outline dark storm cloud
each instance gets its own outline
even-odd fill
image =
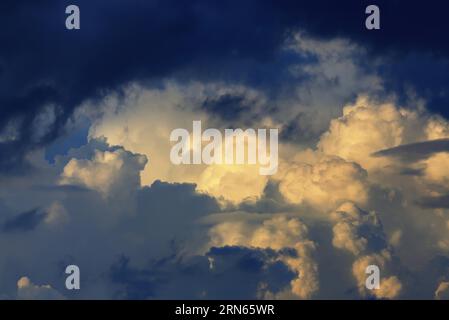
[[[375,1],[381,8],[382,30],[373,32],[366,31],[364,25],[366,1],[215,1],[156,1],[130,0],[125,2],[117,0],[103,1],[82,0],[72,1],[46,0],[41,1],[7,0],[0,3],[0,129],[15,119],[18,133],[14,139],[0,143],[0,171],[11,170],[19,167],[26,152],[31,147],[42,146],[58,137],[76,106],[86,99],[98,98],[130,81],[151,81],[166,76],[219,78],[255,81],[279,81],[273,74],[273,67],[259,67],[273,65],[279,48],[289,33],[299,28],[317,37],[328,38],[343,36],[362,44],[376,53],[389,54],[406,53],[410,50],[447,56],[449,44],[442,37],[447,29],[446,1],[431,1],[419,6],[398,1]],[[65,7],[69,4],[78,4],[81,10],[81,30],[71,31],[65,29]],[[36,124],[36,118],[47,106],[52,106],[55,117],[48,123]],[[238,110],[218,111],[227,118]],[[46,130],[40,135],[36,135],[36,127],[44,126]]]

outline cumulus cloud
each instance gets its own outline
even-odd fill
[[[128,89],[125,101],[127,108],[121,108],[117,97],[112,96],[104,101],[105,115],[95,123],[90,132],[91,137],[106,137],[110,144],[119,145],[133,152],[144,154],[150,159],[150,164],[142,172],[142,183],[146,185],[158,180],[174,182],[198,183],[198,189],[232,202],[239,202],[248,197],[257,197],[261,195],[268,178],[260,175],[255,165],[234,166],[230,165],[215,164],[208,166],[203,164],[191,165],[174,165],[170,160],[170,151],[173,144],[169,139],[172,130],[182,128],[192,132],[192,121],[202,120],[203,129],[216,128],[220,130],[228,128],[226,120],[221,119],[207,113],[208,105],[213,101],[230,95],[234,95],[253,102],[249,111],[257,114],[255,104],[263,104],[263,98],[256,98],[261,94],[242,86],[228,86],[220,83],[212,84],[193,83],[188,85],[183,85],[167,82],[162,89],[147,90],[137,86],[132,86]],[[231,124],[235,127],[236,123]]]
[[[321,210],[331,210],[344,201],[353,201],[357,203],[363,204],[367,201],[369,188],[366,171],[360,167],[357,163],[346,161],[338,157],[332,156],[324,156],[314,163],[308,163],[297,161],[287,165],[281,170],[281,174],[279,180],[279,189],[281,193],[288,201],[298,204],[305,203]]]
[[[338,155],[344,159],[356,162],[366,169],[370,170],[381,169],[390,164],[387,160],[373,158],[372,154],[377,151],[397,146],[410,140],[416,131],[416,127],[419,121],[417,113],[409,110],[398,108],[392,103],[377,103],[364,96],[360,96],[355,103],[344,107],[342,116],[332,120],[328,131],[323,134],[318,144],[318,148],[323,152],[329,154]]]
[[[237,165],[212,165],[203,171],[197,182],[198,190],[206,192],[218,198],[222,198],[233,203],[239,203],[246,199],[256,199],[261,196],[266,185],[269,179],[267,176],[260,176],[258,166],[252,165],[245,165],[241,166]]]
[[[354,162],[366,171],[368,187],[366,202],[362,203],[355,199],[349,199],[363,208],[374,209],[379,212],[385,225],[384,231],[390,239],[394,232],[400,230],[402,241],[396,247],[398,255],[409,263],[422,264],[424,260],[439,250],[447,251],[448,240],[446,235],[445,198],[448,193],[446,171],[447,153],[444,149],[448,122],[437,116],[432,115],[422,108],[406,109],[397,105],[393,100],[381,102],[362,95],[355,102],[345,106],[341,117],[332,120],[329,128],[321,137],[317,145],[318,151],[324,154],[336,155],[345,160]],[[419,241],[410,235],[420,233],[425,241]],[[431,244],[438,243],[437,247]],[[410,154],[412,150],[416,155]],[[412,254],[413,251],[420,254]]]
[[[369,172],[371,181],[385,185],[408,189],[413,188],[409,192],[429,193],[436,185],[442,187],[447,184],[444,163],[447,159],[447,142],[449,123],[440,117],[431,115],[422,109],[411,110],[396,106],[393,102],[381,103],[362,95],[355,103],[344,106],[342,116],[331,121],[329,128],[321,137],[317,146],[320,151],[326,154],[336,155],[348,161],[354,161]],[[424,179],[419,178],[420,172],[424,172]],[[407,173],[412,176],[409,180],[404,177]]]
[[[72,158],[65,166],[61,175],[60,185],[81,185],[98,191],[105,196],[122,194],[128,192],[133,189],[140,187],[140,172],[145,166],[147,162],[147,158],[143,155],[135,154],[125,150],[121,147],[113,147],[108,150],[95,150],[91,159],[80,159]]]

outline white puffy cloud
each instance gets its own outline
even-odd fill
[[[107,98],[104,102],[106,111],[104,116],[95,123],[90,132],[90,137],[106,137],[109,144],[119,145],[132,152],[146,155],[150,162],[142,172],[142,184],[147,185],[158,179],[162,181],[196,183],[199,189],[217,197],[221,197],[226,200],[237,203],[248,197],[257,197],[261,195],[268,178],[260,175],[253,165],[244,165],[240,166],[216,164],[208,166],[203,164],[191,165],[173,165],[170,160],[170,151],[173,144],[169,139],[172,130],[182,128],[192,132],[192,122],[198,120],[202,121],[203,130],[210,128],[225,129],[228,124],[221,120],[206,113],[203,105],[227,96],[235,96],[243,97],[242,106],[251,103],[248,112],[255,112],[264,102],[263,95],[247,87],[218,84],[213,84],[192,83],[188,85],[180,85],[175,83],[167,82],[162,89],[146,89],[136,86],[132,86],[128,88],[125,100],[126,108],[120,108],[116,97],[112,96]],[[231,125],[236,126],[236,122]]]
[[[352,161],[358,164],[368,172],[371,181],[385,186],[398,188],[406,194],[414,194],[418,193],[432,195],[436,188],[447,190],[448,176],[445,164],[448,156],[448,152],[430,153],[430,158],[423,154],[424,159],[419,159],[413,162],[411,157],[404,154],[401,159],[399,149],[395,157],[375,153],[403,145],[446,138],[449,136],[449,122],[437,116],[430,115],[423,109],[410,110],[396,106],[394,102],[377,102],[362,94],[354,104],[346,105],[343,109],[343,115],[331,121],[329,129],[322,135],[317,145],[319,151],[331,155],[336,155],[348,161]],[[423,177],[416,174],[407,176],[402,172],[421,172],[425,173]],[[403,163],[404,159],[411,163]]]
[[[163,88],[146,90],[138,86],[131,86],[127,88],[125,97],[123,98],[112,95],[103,100],[104,115],[94,123],[90,130],[90,136],[95,138],[106,137],[109,144],[122,146],[132,152],[146,155],[150,163],[142,173],[142,184],[147,185],[158,179],[170,182],[191,182],[205,168],[201,166],[175,166],[170,161],[170,152],[171,144],[169,139],[171,131],[178,128],[184,128],[192,131],[192,120],[202,120],[204,124],[207,116],[198,108],[204,96],[204,86],[200,84],[193,84],[189,86],[180,86],[173,83],[166,83]]]
[[[239,203],[246,199],[257,198],[262,194],[269,177],[260,175],[258,166],[252,165],[211,165],[202,172],[198,180],[197,185],[198,190],[206,192],[218,198],[222,197],[226,200],[235,203]]]
[[[300,204],[304,203],[316,208],[323,210],[331,210],[344,201],[353,201],[357,203],[363,204],[367,201],[369,188],[366,171],[361,168],[358,164],[346,161],[338,157],[332,156],[324,156],[316,162],[311,164],[297,161],[287,165],[282,169],[279,179],[279,189],[283,196],[289,201],[293,203]]]
[[[318,144],[318,149],[327,154],[337,155],[349,161],[354,161],[367,170],[375,170],[382,169],[390,164],[389,159],[381,159],[371,156],[377,151],[394,147],[404,143],[412,142],[413,137],[417,131],[416,128],[420,122],[416,112],[396,107],[393,103],[379,103],[372,101],[366,96],[360,96],[354,104],[346,105],[343,109],[343,115],[331,121],[328,131],[323,134]]]
[[[73,158],[68,161],[63,170],[60,181],[60,185],[81,185],[98,191],[106,197],[112,195],[117,195],[129,192],[131,190],[140,187],[140,172],[145,166],[148,160],[144,155],[134,154],[120,147],[118,148],[110,148],[110,150],[95,150],[91,159],[81,159]]]

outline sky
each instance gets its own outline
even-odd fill
[[[448,4],[444,1],[288,1],[186,1],[2,0],[0,4],[0,299],[449,299],[449,81]],[[274,175],[260,175],[258,166],[247,164],[216,164],[175,165],[170,161],[171,131],[183,127],[191,133],[193,121],[200,121],[205,128],[279,129],[278,169]],[[65,8],[72,3],[80,8],[80,30],[67,30]],[[365,8],[372,3],[380,8],[380,30],[367,30]],[[366,266],[375,265],[380,268],[380,288],[371,291],[365,286]],[[65,285],[67,265],[80,267],[80,290],[68,290]]]

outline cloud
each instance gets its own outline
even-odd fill
[[[213,84],[192,83],[188,85],[183,85],[167,82],[163,89],[146,90],[141,87],[135,86],[130,88],[126,100],[127,108],[117,110],[115,106],[117,100],[113,97],[104,102],[110,106],[104,117],[98,120],[91,129],[90,136],[96,138],[104,136],[109,143],[123,146],[130,151],[146,155],[150,160],[150,164],[142,171],[142,181],[144,185],[152,183],[157,180],[172,182],[196,183],[199,190],[205,191],[216,197],[221,197],[228,201],[237,203],[249,197],[257,197],[261,195],[268,180],[267,176],[261,176],[258,171],[258,167],[254,165],[237,166],[229,165],[176,165],[172,164],[169,157],[172,144],[169,139],[171,131],[178,128],[182,128],[192,132],[192,122],[198,120],[202,121],[203,130],[211,127],[221,129],[227,128],[225,121],[207,114],[202,108],[203,104],[213,99],[218,99],[231,93],[243,95],[247,94],[249,99],[257,94],[248,88],[240,86],[229,86],[221,84]]]
[[[385,247],[386,243],[383,234],[382,226],[376,213],[374,212],[365,212],[352,203],[347,201],[337,208],[336,211],[331,214],[332,219],[336,222],[333,227],[333,245],[337,248],[346,250],[357,256],[369,249],[370,251]]]
[[[359,62],[366,54],[365,49],[347,39],[339,37],[323,40],[311,37],[307,33],[299,31],[284,45],[286,51],[299,56],[305,57],[306,61],[297,61],[291,64],[288,69],[294,80],[290,81],[291,92],[284,89],[284,95],[279,97],[279,109],[273,116],[283,124],[287,124],[283,135],[285,139],[293,143],[315,143],[321,134],[327,129],[329,122],[340,114],[342,106],[362,93],[375,95],[384,92],[383,79],[379,77],[375,71],[368,70]]]
[[[356,163],[366,170],[371,184],[378,184],[387,188],[394,188],[401,191],[402,195],[409,201],[417,202],[416,193],[427,198],[447,194],[447,177],[445,164],[447,160],[446,145],[448,122],[441,118],[430,114],[425,109],[409,110],[399,107],[392,102],[377,102],[365,96],[360,96],[354,104],[347,105],[343,109],[343,116],[332,120],[329,128],[321,137],[317,145],[318,150],[323,153],[338,156],[347,161],[351,161]]]
[[[197,185],[199,191],[205,192],[218,198],[222,197],[224,199],[233,203],[239,203],[245,200],[251,199],[255,199],[261,196],[268,181],[268,177],[259,175],[259,167],[254,165],[245,165],[241,166],[237,165],[212,165],[204,170],[199,178]]]
[[[424,161],[425,165],[424,175],[424,179],[428,181],[428,183],[432,184],[440,190],[446,191],[448,187],[449,179],[449,170],[447,164],[449,160],[449,153],[438,153],[430,157]]]
[[[363,295],[371,295],[381,299],[390,299],[397,298],[401,292],[402,288],[402,284],[396,276],[385,276],[388,263],[391,263],[391,255],[388,251],[384,250],[379,253],[363,256],[356,260],[353,265],[353,273],[356,279],[357,279],[359,292]],[[368,265],[376,265],[381,269],[380,289],[369,290],[366,288],[365,283],[367,276],[365,270]]]
[[[449,299],[449,282],[444,282],[443,280],[438,286],[438,287],[435,292],[435,299],[440,300],[445,300]]]
[[[17,298],[23,300],[60,300],[65,298],[58,292],[49,285],[37,285],[31,282],[29,278],[24,276],[19,279],[17,283]]]
[[[404,161],[411,161],[426,158],[430,156],[435,153],[449,151],[449,139],[440,139],[436,140],[433,140],[402,145],[393,148],[377,151],[372,155],[380,157],[389,156],[400,157]]]
[[[416,112],[398,108],[392,103],[378,103],[371,101],[367,97],[360,96],[355,103],[344,107],[342,116],[331,121],[329,130],[323,134],[318,144],[318,148],[323,152],[329,154],[337,155],[347,160],[356,162],[366,169],[371,170],[381,169],[389,164],[388,160],[375,158],[370,155],[377,151],[397,146],[405,142],[412,135],[411,130],[419,121]]]
[[[145,156],[137,154],[133,154],[120,147],[103,151],[99,150],[95,150],[93,157],[90,159],[80,159],[72,158],[65,166],[61,175],[60,185],[78,185],[90,188],[98,191],[106,197],[116,195],[123,194],[140,187],[140,172],[145,166],[148,160]]]
[[[304,162],[297,161],[287,165],[281,169],[282,174],[279,178],[279,190],[284,197],[289,201],[293,203],[300,204],[304,203],[323,211],[331,210],[341,203],[348,200],[363,204],[367,201],[369,188],[366,171],[362,169],[359,165],[353,162],[346,161],[338,157],[332,156],[318,156],[320,159],[311,164]]]
[[[46,210],[47,214],[44,220],[46,224],[51,226],[54,227],[59,227],[69,222],[69,216],[67,211],[61,203],[57,201],[54,201]]]
[[[284,153],[290,142],[300,145],[314,142],[326,128],[328,122],[340,112],[341,105],[360,92],[382,91],[381,81],[374,72],[367,72],[359,65],[354,57],[363,53],[363,49],[345,39],[320,41],[295,32],[293,37],[283,43],[282,52],[297,57],[289,66],[282,66],[293,80],[281,92],[271,94],[262,88],[246,83],[235,84],[221,81],[196,81],[182,82],[174,80],[165,81],[158,88],[147,88],[134,83],[123,89],[123,95],[111,94],[102,100],[100,109],[105,110],[104,115],[95,120],[90,132],[90,137],[106,137],[111,144],[123,146],[133,152],[144,154],[150,159],[152,165],[146,167],[142,175],[143,184],[149,184],[158,179],[166,181],[196,183],[201,190],[234,203],[238,203],[247,198],[259,198],[267,182],[267,177],[257,176],[250,166],[238,168],[230,166],[173,166],[168,159],[170,145],[166,139],[174,128],[191,128],[193,120],[201,120],[204,128],[211,127],[222,129],[231,127],[280,128],[281,137],[286,143],[280,152]],[[225,184],[230,187],[216,188],[220,184]],[[157,166],[157,171],[150,169]]]
[[[331,216],[335,223],[333,227],[333,238],[332,242],[335,247],[352,253],[356,258],[353,264],[352,269],[353,274],[357,281],[359,291],[361,295],[372,295],[378,298],[397,298],[401,292],[402,284],[396,275],[387,276],[391,272],[392,258],[392,254],[385,237],[382,226],[376,212],[365,212],[350,202],[342,204]],[[380,270],[380,289],[368,290],[365,284],[367,276],[365,270],[368,265],[376,265]]]
[[[291,218],[281,215],[274,216],[265,220],[259,221],[250,220],[243,215],[241,220],[218,223],[209,230],[210,242],[210,247],[235,246],[241,246],[251,248],[272,249],[278,251],[289,249],[294,250],[294,255],[280,256],[278,259],[286,264],[298,276],[290,282],[290,289],[279,292],[271,293],[267,293],[267,297],[274,297],[285,298],[290,296],[305,299],[310,298],[319,290],[318,275],[318,267],[312,256],[316,248],[316,244],[307,238],[307,228],[298,218]]]

